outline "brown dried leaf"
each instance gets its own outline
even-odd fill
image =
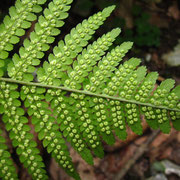
[[[169,16],[175,19],[175,20],[179,20],[180,18],[180,12],[178,8],[177,2],[174,2],[173,5],[168,8],[168,16]]]

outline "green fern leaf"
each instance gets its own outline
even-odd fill
[[[43,9],[37,4],[43,4],[43,3],[38,1],[39,0],[30,1],[32,0],[17,0],[14,7],[13,5],[9,10],[9,15],[11,16],[6,15],[4,19],[2,24],[0,26],[0,59],[6,59],[8,56],[8,51],[10,51],[13,49],[13,45],[19,42],[19,36],[21,36],[25,34],[24,28],[25,29],[26,29],[30,27],[32,21],[36,20],[36,15],[33,13],[37,13],[41,11]],[[0,74],[1,77],[3,74],[2,69],[0,69],[1,73]],[[46,1],[43,2],[45,3]]]
[[[3,179],[1,180],[10,179],[18,180],[18,178],[15,167],[13,166],[13,162],[11,158],[9,157],[11,156],[9,152],[8,153],[8,148],[6,144],[5,145],[5,140],[2,135],[2,131],[0,128],[0,135],[1,133],[0,140],[0,177]]]
[[[180,86],[174,87],[175,81],[171,79],[167,79],[155,88],[156,81],[158,76],[156,72],[147,73],[146,67],[142,66],[138,67],[141,62],[139,58],[132,58],[120,64],[123,58],[132,46],[132,42],[125,42],[108,52],[107,51],[121,31],[117,28],[99,38],[89,45],[88,42],[96,31],[103,23],[116,6],[111,6],[85,20],[70,31],[53,49],[53,53],[50,53],[47,61],[41,62],[45,52],[49,50],[50,46],[55,40],[55,36],[60,35],[60,29],[64,24],[63,20],[67,18],[72,0],[53,0],[49,2],[48,7],[44,9],[43,15],[39,15],[37,23],[35,24],[34,31],[30,33],[30,37],[25,39],[17,54],[12,55],[12,59],[8,58],[8,52],[13,50],[13,45],[19,42],[19,36],[24,35],[26,29],[31,26],[31,22],[37,18],[35,14],[43,11],[40,5],[44,4],[47,0],[17,0],[14,7],[11,7],[9,11],[10,16],[5,17],[0,29],[0,77],[0,101],[0,112],[3,125],[7,131],[21,163],[27,168],[29,173],[34,180],[48,179],[42,157],[37,147],[37,143],[33,140],[34,136],[31,132],[31,125],[37,134],[43,146],[47,151],[66,172],[76,180],[80,179],[71,158],[67,144],[68,142],[86,162],[93,165],[93,155],[102,158],[104,155],[102,140],[111,145],[115,142],[114,134],[124,141],[127,136],[126,127],[130,127],[132,131],[139,135],[142,134],[141,117],[144,116],[150,127],[154,129],[159,129],[164,133],[169,133],[171,129],[171,121],[175,129],[180,130]],[[14,166],[7,149],[3,136],[1,134],[0,139],[0,177],[4,178],[4,174],[7,174],[8,179],[17,179]]]

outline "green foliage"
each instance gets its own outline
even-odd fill
[[[7,131],[9,131],[9,136],[12,141],[12,145],[16,148],[16,152],[19,156],[20,162],[24,164],[24,168],[25,166],[27,168],[29,173],[31,174],[33,179],[47,179],[47,177],[43,168],[44,167],[44,163],[42,162],[42,158],[39,154],[39,150],[37,148],[37,143],[33,140],[33,136],[30,132],[31,129],[29,125],[27,125],[28,121],[27,117],[24,116],[25,112],[23,111],[25,110],[20,107],[21,103],[19,99],[19,92],[17,91],[18,85],[14,84],[10,84],[1,81],[0,86],[0,98],[1,102],[0,109],[0,113],[3,114],[2,119],[5,125]],[[12,178],[10,176],[8,179]],[[2,177],[5,178],[5,176]]]
[[[149,23],[150,16],[149,14],[144,12],[142,14],[142,9],[140,7],[136,6],[135,6],[133,10],[133,14],[135,17],[135,26],[136,32],[133,39],[135,43],[139,46],[159,46],[160,42],[160,32],[159,28]]]
[[[25,30],[23,29],[27,29],[31,26],[31,22],[37,19],[35,13],[39,13],[42,9],[40,5],[46,2],[46,0],[41,1],[37,0],[21,0],[23,1],[17,0],[14,7],[13,5],[9,10],[9,15],[6,15],[4,19],[2,24],[0,26],[0,59],[6,59],[8,56],[8,52],[13,50],[13,45],[18,43],[20,39],[19,37],[24,35],[25,34]],[[0,72],[1,75],[3,73],[1,69]]]
[[[154,25],[150,24],[149,19],[150,19],[150,15],[148,13],[144,12],[143,11],[141,7],[136,5],[132,9],[132,14],[134,21],[134,25],[133,29],[130,29],[126,27],[126,24],[124,19],[117,17],[114,20],[114,24],[119,25],[123,30],[124,36],[122,37],[117,38],[116,43],[121,43],[128,40],[129,41],[133,41],[136,45],[140,47],[145,46],[151,47],[154,46],[158,47],[160,44],[160,38],[161,32],[159,28]]]
[[[114,133],[121,139],[125,140],[127,135],[126,128],[128,125],[135,134],[142,134],[141,116],[144,116],[149,126],[155,129],[159,128],[163,133],[169,133],[171,128],[170,121],[177,130],[179,130],[180,116],[180,86],[174,88],[174,80],[170,79],[165,80],[154,90],[155,84],[158,76],[157,72],[147,73],[146,67],[140,66],[140,59],[136,58],[132,58],[119,65],[123,58],[132,46],[132,42],[125,42],[106,53],[121,31],[117,28],[99,38],[88,46],[88,42],[96,31],[103,23],[113,10],[114,6],[108,7],[80,23],[67,34],[64,39],[59,41],[57,46],[53,47],[53,53],[50,53],[47,61],[41,62],[45,52],[50,48],[50,44],[54,42],[56,36],[60,34],[59,28],[64,24],[63,21],[68,15],[68,11],[73,0],[53,0],[38,18],[35,29],[30,35],[30,37],[24,40],[23,45],[19,50],[19,54],[14,54],[12,58],[8,58],[7,50],[4,45],[0,51],[1,57],[0,64],[1,70],[0,77],[4,70],[4,76],[0,78],[0,110],[1,118],[7,130],[21,162],[35,180],[42,179],[48,179],[43,161],[39,151],[31,133],[31,122],[34,129],[43,145],[61,167],[71,176],[75,179],[81,179],[76,171],[68,150],[67,141],[76,150],[87,163],[93,165],[93,155],[102,158],[104,154],[102,144],[102,140],[111,145],[115,142]],[[18,179],[11,161],[7,160],[10,155],[7,151],[7,147],[0,144],[0,176],[4,179]],[[23,27],[35,19],[35,15],[30,13],[26,18],[22,20]],[[16,12],[21,11],[23,3],[28,2],[24,0],[16,2]],[[41,8],[37,4],[32,12],[39,12]],[[17,42],[17,36],[12,35],[13,42]],[[43,3],[46,1],[31,1],[34,3]],[[13,20],[12,16],[8,18],[11,24]],[[4,143],[4,139],[0,139],[0,143]],[[7,33],[11,36],[10,29]],[[36,76],[37,71],[37,77],[33,77],[33,72]],[[4,177],[5,173],[10,175]],[[6,164],[2,168],[2,163]],[[5,26],[5,22],[1,26]]]
[[[1,133],[0,140],[0,177],[4,179],[5,179],[6,176],[6,179],[14,178],[12,179],[16,180],[18,179],[15,167],[13,166],[13,162],[11,158],[9,157],[11,156],[9,152],[8,153],[8,148],[6,144],[5,143],[5,139],[2,135],[2,131],[0,128],[0,135]]]
[[[9,64],[8,70],[9,76],[15,79],[27,81],[32,81],[33,77],[31,73],[35,71],[35,68],[32,66],[36,66],[40,64],[40,60],[39,59],[43,58],[44,54],[43,52],[48,50],[49,48],[49,44],[53,43],[55,39],[53,36],[57,36],[60,32],[59,27],[63,26],[63,24],[64,24],[62,20],[66,18],[68,15],[67,11],[71,8],[68,6],[72,1],[73,0],[68,0],[63,3],[62,5],[60,1],[58,1],[50,2],[48,6],[43,12],[44,16],[43,15],[39,16],[38,21],[35,26],[35,30],[30,34],[30,40],[26,39],[23,44],[19,51],[20,56],[16,54],[13,56],[12,63]]]

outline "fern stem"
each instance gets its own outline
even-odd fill
[[[20,84],[25,85],[35,86],[47,88],[61,89],[62,90],[72,92],[84,94],[91,96],[93,96],[109,99],[121,101],[129,103],[133,103],[139,105],[147,106],[161,109],[167,109],[167,110],[180,112],[180,110],[176,108],[170,108],[163,106],[156,106],[152,104],[148,103],[144,103],[133,100],[127,100],[122,98],[106,95],[102,94],[98,94],[87,91],[82,90],[72,89],[67,87],[57,86],[41,84],[42,83],[29,82],[21,81],[8,78],[0,78],[0,81],[5,81],[7,82]]]

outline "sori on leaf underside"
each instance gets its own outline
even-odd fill
[[[142,129],[141,120],[143,115],[151,128],[160,130],[165,133],[169,133],[172,124],[176,130],[180,130],[180,86],[174,87],[175,81],[171,79],[164,80],[158,87],[156,84],[158,73],[154,72],[148,73],[146,67],[140,66],[140,59],[136,58],[132,58],[121,64],[123,58],[133,45],[132,42],[125,42],[110,51],[108,51],[116,38],[120,33],[120,29],[116,28],[99,38],[91,44],[88,44],[94,33],[112,12],[115,6],[108,7],[85,20],[74,28],[54,47],[47,60],[44,57],[45,52],[49,50],[50,46],[55,40],[55,36],[60,34],[60,29],[64,24],[63,20],[68,17],[68,11],[73,0],[51,0],[44,11],[41,6],[45,4],[47,0],[17,0],[14,6],[9,9],[9,15],[5,16],[4,20],[0,27],[0,115],[2,125],[0,132],[0,178],[5,179],[14,180],[19,178],[15,167],[2,132],[7,131],[13,147],[15,148],[20,161],[28,171],[34,180],[43,180],[48,179],[44,163],[31,130],[33,127],[43,145],[61,167],[71,176],[75,179],[81,179],[76,171],[68,150],[67,141],[76,150],[87,163],[93,165],[93,155],[102,158],[104,154],[102,144],[102,140],[111,145],[115,142],[114,135],[118,136],[120,139],[125,140],[127,135],[126,128],[128,125],[135,134],[142,134]],[[31,27],[31,22],[36,20],[34,29],[24,41],[18,52],[11,57],[9,53],[19,41],[21,36],[25,35],[25,30]]]

